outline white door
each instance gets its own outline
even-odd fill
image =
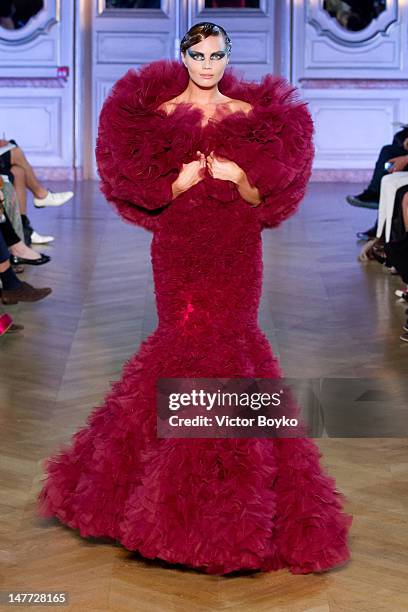
[[[92,27],[92,111],[93,121],[92,140],[89,153],[93,160],[92,175],[97,177],[94,153],[99,113],[104,100],[115,81],[125,74],[128,69],[137,68],[144,64],[163,58],[172,58],[176,55],[174,47],[179,19],[179,2],[171,2],[167,0],[136,1],[122,0],[95,0]]]
[[[74,164],[73,50],[75,3],[56,0],[39,1],[29,3],[0,3],[0,137],[13,138],[22,146],[32,164],[38,168],[41,175],[56,178],[72,177]],[[8,15],[7,7],[11,7],[15,4],[14,11]]]

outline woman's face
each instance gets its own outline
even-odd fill
[[[185,54],[182,54],[182,60],[188,71],[191,80],[201,87],[213,87],[222,77],[229,60],[226,46],[223,35],[212,35],[194,45],[186,50]]]

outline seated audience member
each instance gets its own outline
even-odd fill
[[[393,213],[393,218],[391,230],[391,236],[392,240],[399,240],[403,239],[408,231],[408,179],[407,184],[399,188],[396,192]]]
[[[391,229],[391,239],[383,245],[385,262],[389,266],[393,266],[401,277],[404,283],[408,286],[408,179],[406,184],[398,189],[395,199]]]
[[[13,15],[14,9],[12,0],[2,0],[0,3],[0,27],[11,30],[15,30],[15,25],[13,19]]]
[[[378,226],[377,237],[368,241],[359,257],[360,261],[376,260],[395,274],[398,274],[405,285],[405,289],[396,291],[397,296],[408,302],[408,172],[398,172],[395,177],[405,174],[405,183],[395,191],[395,184],[393,199],[388,200],[392,206],[392,210],[388,209],[388,218],[385,222],[384,228],[384,218],[380,220]],[[403,327],[403,332],[400,336],[400,340],[408,343],[408,319]],[[380,203],[380,212],[382,206],[383,184],[389,182],[390,177],[383,177],[381,188]],[[389,240],[385,239],[389,233]],[[408,316],[408,309],[404,312]]]
[[[51,236],[42,236],[34,231],[27,216],[27,189],[34,195],[34,206],[38,208],[59,206],[69,201],[74,195],[72,191],[54,193],[44,187],[37,178],[33,169],[26,158],[22,150],[14,140],[0,140],[0,147],[5,146],[11,143],[17,145],[13,148],[0,155],[0,174],[6,174],[12,182],[16,190],[20,206],[20,211],[27,244],[40,244],[49,243],[55,239]]]
[[[24,241],[24,233],[17,195],[12,183],[11,183],[6,175],[0,175],[0,189],[3,194],[3,205],[8,218],[12,225],[15,232],[20,239]]]
[[[10,259],[11,264],[16,266],[24,264],[33,265],[42,265],[50,261],[51,257],[42,253],[38,253],[21,241],[15,232],[6,213],[4,211],[2,223],[0,223],[0,232],[11,254]]]
[[[385,167],[385,162],[394,162],[395,171],[408,170],[408,126],[403,129],[395,134],[392,144],[382,147],[376,163],[372,178],[367,188],[361,193],[355,196],[349,195],[346,199],[348,203],[354,206],[377,209],[379,205],[381,182],[382,178],[390,173]],[[364,240],[369,240],[375,237],[377,232],[377,223],[371,228],[364,232],[357,232],[357,238]]]
[[[28,283],[19,280],[13,271],[9,260],[10,254],[2,234],[0,231],[0,274],[1,288],[1,300],[4,305],[16,304],[19,302],[34,302],[43,299],[52,292],[52,288],[35,288]]]
[[[0,232],[2,235],[5,242],[11,253],[10,260],[13,266],[20,266],[24,263],[31,265],[41,265],[48,262],[51,258],[47,255],[38,253],[26,245],[16,233],[6,211],[5,202],[5,184],[0,176]]]
[[[408,171],[400,172],[396,171],[382,178],[381,185],[380,198],[377,224],[376,237],[370,239],[363,248],[359,256],[359,261],[366,261],[370,259],[375,259],[381,263],[386,263],[386,259],[384,247],[390,240],[401,239],[408,230],[408,198],[406,194],[408,187]],[[390,268],[394,267],[386,265]]]
[[[384,237],[384,242],[389,242],[391,238],[391,233],[392,223],[394,216],[394,211],[398,190],[408,185],[408,171],[394,171],[387,176],[384,176],[381,182],[380,199],[378,212],[376,237],[379,238]]]

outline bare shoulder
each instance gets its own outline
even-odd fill
[[[174,98],[166,101],[161,104],[157,109],[162,110],[168,113],[172,112],[179,103],[180,101],[178,96]]]
[[[250,112],[253,108],[253,106],[249,103],[245,101],[236,99],[231,99],[231,105],[233,112],[236,112],[242,110],[246,113]]]

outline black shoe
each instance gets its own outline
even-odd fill
[[[13,305],[19,302],[33,302],[41,300],[48,296],[52,292],[52,288],[35,288],[26,282],[22,282],[19,287],[9,290],[2,290],[1,295],[1,300],[4,305]]]
[[[37,259],[28,259],[12,255],[10,257],[10,262],[12,266],[20,265],[23,264],[32,265],[39,266],[37,265],[42,265],[49,262],[51,259],[51,257],[45,254],[41,253],[41,257]]]
[[[378,202],[379,198],[377,193],[369,189],[365,189],[362,193],[355,196],[358,199],[364,202],[369,202],[371,201]]]
[[[350,195],[346,197],[347,202],[353,206],[366,208],[373,209],[378,209],[379,205],[379,200],[378,195],[374,192],[369,190],[365,190],[365,191],[358,195],[354,196]]]
[[[367,241],[371,239],[376,237],[377,229],[377,222],[374,226],[364,232],[357,232],[357,238],[361,240],[365,240]]]

